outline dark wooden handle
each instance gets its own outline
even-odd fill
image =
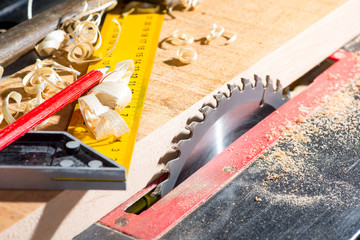
[[[50,32],[58,28],[61,23],[81,12],[84,8],[84,0],[67,0],[35,16],[31,19],[19,24],[0,35],[0,66],[5,67],[18,59],[25,54],[34,49],[34,46],[46,36]],[[99,6],[99,2],[104,3],[111,1],[109,0],[87,0],[90,9]]]

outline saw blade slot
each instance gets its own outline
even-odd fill
[[[330,58],[326,58],[326,59],[310,70],[297,80],[293,82],[293,83],[289,85],[290,94],[291,98],[295,97],[297,95],[306,88],[313,82],[315,78],[321,74],[333,65],[336,61],[336,60]]]

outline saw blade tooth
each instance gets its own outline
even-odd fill
[[[244,89],[243,88],[236,84],[235,83],[232,87],[231,92],[230,90],[230,95],[226,97],[229,98],[230,98],[232,94],[233,95],[235,92],[240,92]]]
[[[180,154],[180,147],[176,144],[175,144],[171,146],[164,155],[160,158],[158,163],[161,164],[165,164],[165,165],[170,161],[177,158]],[[162,172],[168,172],[169,170],[167,166],[165,166],[163,170],[162,168]]]
[[[227,87],[230,91],[230,93],[235,89],[240,87],[236,84],[232,83],[228,83],[227,86]]]
[[[192,123],[193,122],[200,122],[204,120],[204,116],[199,110],[195,115],[189,118],[188,119],[186,123],[188,125]]]
[[[267,75],[266,78],[266,88],[270,91],[275,91],[273,84],[273,80],[271,79],[269,75]],[[276,89],[280,89],[282,88],[278,88]]]
[[[278,78],[276,81],[276,90],[280,90],[283,91],[282,85],[280,80]]]
[[[218,104],[222,99],[226,97],[224,94],[220,93],[219,93],[215,95],[214,96],[215,100],[216,98],[217,104],[218,106]]]
[[[283,104],[288,100],[283,89],[279,80],[276,81],[276,90],[274,87],[272,79],[268,76],[267,76],[266,80],[267,84],[265,89],[263,98],[262,103],[266,103],[276,108],[280,107]]]
[[[256,74],[254,74],[254,83],[255,83],[253,87],[255,87],[255,88],[259,86],[259,85],[263,86],[263,81],[261,77],[260,77]]]
[[[184,127],[186,128],[185,129],[191,132],[193,129],[188,125]]]
[[[230,97],[227,99],[229,99],[234,96],[236,95],[241,98],[241,95],[244,89],[239,89],[241,88],[238,87],[234,88],[231,92]],[[252,87],[249,88],[252,89]]]
[[[199,122],[192,122],[188,125],[192,131],[191,131],[192,133],[197,124],[201,123]]]
[[[202,107],[208,106],[214,108],[216,108],[218,103],[216,99],[214,97],[210,99],[208,101],[202,105]]]
[[[190,130],[190,134],[192,134],[194,130],[194,129],[199,122],[195,121],[194,121],[190,123],[185,127],[189,132]],[[191,136],[190,137],[191,139]]]
[[[218,94],[222,94],[226,97],[229,97],[230,96],[231,88],[231,86],[234,84],[228,84],[230,83],[226,84],[226,86],[223,86],[218,93]]]
[[[187,139],[190,138],[191,133],[190,129],[189,131],[186,127],[181,131],[173,138],[171,143],[177,143],[181,140]]]
[[[198,110],[204,115],[205,118],[207,114],[212,110],[213,110],[213,108],[209,106],[205,106],[202,108]]]
[[[263,82],[262,78],[255,74],[254,76],[255,82],[255,86],[252,88],[256,89],[260,89],[258,90],[262,89],[263,92],[265,88],[264,81]]]
[[[241,83],[242,81],[243,86],[241,90],[241,91],[245,91],[247,89],[252,89],[253,87],[250,80],[246,78],[241,78]]]

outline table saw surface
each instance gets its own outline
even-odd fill
[[[228,0],[204,0],[195,11],[187,12],[174,12],[176,19],[166,17],[161,31],[160,40],[162,44],[158,46],[138,134],[138,141],[146,136],[208,94],[254,64],[261,59],[316,22],[345,2],[345,0],[275,0],[234,1]],[[0,230],[3,231],[38,208],[45,205],[49,200],[58,195],[60,191],[35,191],[1,190],[0,195]],[[167,43],[166,40],[177,27],[191,34],[198,40],[192,45],[198,51],[198,61],[188,65],[179,65],[175,59],[177,48]],[[224,26],[227,31],[237,33],[237,40],[233,43],[225,46],[207,45],[202,45],[200,39],[206,36],[209,32],[213,23]],[[32,67],[20,71],[0,83],[0,95],[4,98],[4,94],[19,87],[21,79]],[[65,126],[54,122],[48,129],[64,130]],[[68,119],[70,111],[62,111],[61,119]],[[73,204],[77,204],[75,199],[69,206]],[[62,219],[56,219],[60,224]],[[62,217],[66,218],[66,212]],[[78,192],[79,197],[83,194]]]

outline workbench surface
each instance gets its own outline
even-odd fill
[[[175,20],[166,15],[160,37],[160,43],[156,55],[138,133],[138,140],[143,138],[168,121],[214,90],[239,74],[316,22],[345,2],[345,0],[255,0],[251,1],[241,0],[204,0],[195,11],[187,12],[174,11]],[[60,193],[60,191],[29,191],[1,190],[0,195],[0,230],[3,231],[38,208],[45,206],[48,201]],[[198,51],[198,61],[187,65],[179,64],[175,59],[177,48],[166,41],[177,27],[193,35],[196,40],[192,46]],[[227,31],[237,33],[237,39],[233,44],[217,46],[213,44],[205,45],[201,41],[210,31],[213,23],[224,26]],[[3,99],[5,93],[19,87],[19,83],[24,74],[29,69],[25,69],[5,80],[0,83],[0,94]],[[50,238],[55,235],[56,228],[45,232],[38,232],[39,236],[45,235]],[[78,200],[69,198],[69,211]],[[80,199],[86,191],[73,191]],[[65,125],[53,125],[53,129],[63,130]],[[70,111],[62,111],[62,117],[67,118]],[[63,219],[53,219],[60,224]],[[61,216],[66,219],[66,212]],[[39,224],[32,221],[34,225]]]

